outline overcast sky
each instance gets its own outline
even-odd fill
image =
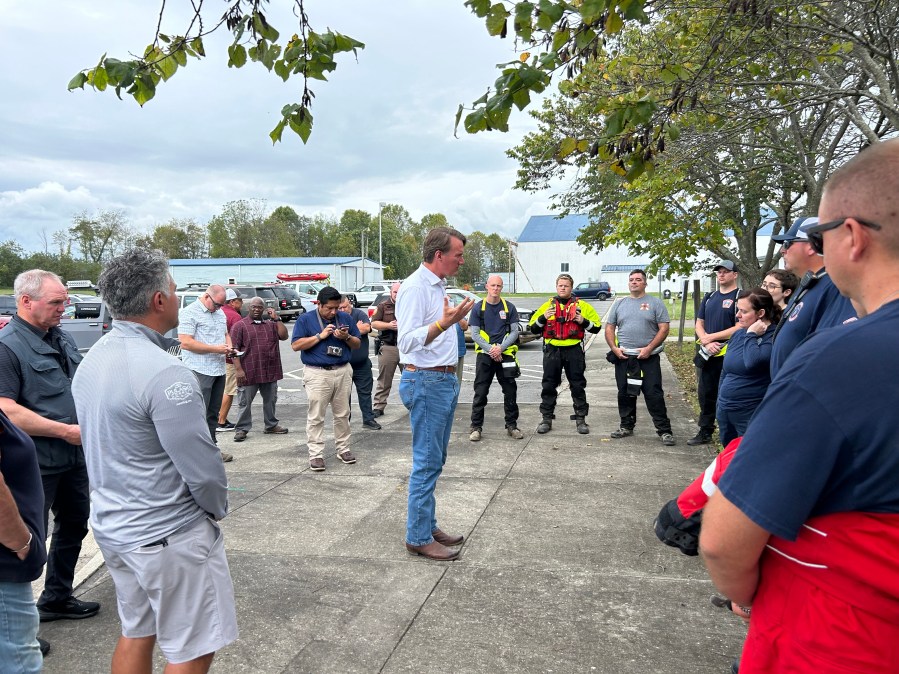
[[[504,155],[535,123],[524,113],[513,112],[511,132],[452,136],[456,106],[478,99],[498,75],[495,64],[515,59],[511,41],[488,37],[484,25],[457,0],[306,0],[306,10],[315,29],[331,28],[366,43],[357,64],[350,53],[338,56],[338,67],[327,82],[315,82],[314,130],[307,146],[288,130],[274,147],[268,137],[284,104],[297,101],[302,80],[282,81],[253,62],[238,70],[226,68],[226,33],[206,40],[207,59],[188,62],[143,109],[129,97],[120,102],[113,92],[67,91],[66,84],[80,69],[95,64],[104,52],[120,58],[144,50],[154,31],[159,5],[149,0],[117,0],[113,3],[0,0],[0,57],[3,64],[0,115],[0,241],[16,239],[29,251],[43,248],[41,236],[69,226],[75,213],[120,208],[134,227],[145,231],[172,218],[194,218],[204,224],[230,200],[263,198],[271,209],[287,204],[301,214],[340,214],[349,207],[377,213],[379,201],[402,204],[414,218],[441,211],[458,229],[517,236],[530,216],[548,212],[548,194],[531,195],[513,189],[517,164]],[[172,12],[162,31],[183,34],[185,0],[167,0]],[[293,18],[283,14],[290,0],[273,0],[283,15],[271,21],[285,33]],[[212,20],[227,6],[220,0],[206,0]]]

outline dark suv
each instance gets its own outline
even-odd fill
[[[301,303],[299,293],[291,288],[280,285],[269,286],[276,296],[278,301],[278,314],[281,320],[285,323],[297,318],[305,311]]]
[[[255,297],[259,297],[264,300],[266,308],[273,308],[279,312],[279,301],[272,288],[264,285],[249,285],[235,284],[233,285],[225,285],[224,288],[231,288],[238,292],[243,300],[243,305],[241,309],[241,315],[246,316],[249,308],[248,303],[251,298]]]
[[[593,281],[580,283],[573,289],[572,294],[577,297],[583,299],[596,299],[603,301],[615,296],[614,292],[611,288],[609,282]]]

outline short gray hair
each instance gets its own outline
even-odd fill
[[[171,279],[168,260],[161,251],[133,248],[108,261],[98,280],[99,290],[114,319],[124,319],[143,316],[149,312],[153,295],[158,291],[169,297]]]
[[[64,285],[60,277],[56,274],[52,272],[39,269],[31,269],[20,273],[16,278],[14,282],[14,293],[17,302],[21,301],[22,297],[26,295],[36,300],[41,299],[42,295],[41,291],[43,284],[46,279],[51,279],[57,282],[61,285]]]

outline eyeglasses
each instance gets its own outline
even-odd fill
[[[214,309],[215,310],[221,309],[224,305],[215,301],[210,294],[207,293],[206,295],[208,299],[212,302]]]
[[[772,283],[761,282],[760,286],[762,289],[769,290],[781,289],[784,287],[781,285],[779,285]]]
[[[805,230],[808,237],[808,242],[814,251],[819,255],[823,255],[823,232],[829,231],[837,228],[843,225],[850,218],[855,221],[864,226],[876,230],[882,230],[881,225],[852,216],[848,216],[843,218],[815,225]]]

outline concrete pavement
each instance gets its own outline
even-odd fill
[[[667,361],[662,364],[677,447],[662,446],[640,401],[636,436],[611,441],[607,434],[618,425],[613,369],[604,359],[606,348],[600,338],[587,352],[591,435],[576,434],[567,388],[560,393],[554,430],[543,436],[533,433],[540,417],[536,402],[522,404],[520,426],[526,438],[516,442],[504,434],[499,386],[492,387],[482,443],[467,440],[469,403],[458,406],[448,461],[437,491],[439,521],[443,530],[467,535],[460,560],[440,564],[408,555],[403,546],[407,480],[411,462],[408,416],[393,394],[379,431],[363,431],[357,408],[353,418],[353,448],[359,463],[345,466],[335,458],[330,436],[324,473],[309,472],[304,433],[305,407],[284,395],[279,403],[279,418],[292,430],[287,436],[264,436],[257,431],[238,445],[222,434],[220,444],[237,457],[227,468],[231,491],[231,514],[222,522],[236,594],[241,639],[215,656],[214,672],[568,672],[637,673],[727,672],[745,634],[741,622],[708,602],[713,589],[700,562],[658,542],[651,527],[659,508],[709,464],[712,449],[685,445],[696,429]],[[53,644],[44,671],[69,674],[107,671],[119,631],[114,589],[105,567],[98,568],[78,589],[77,595],[104,603],[100,614],[91,620],[44,623],[40,634]]]

